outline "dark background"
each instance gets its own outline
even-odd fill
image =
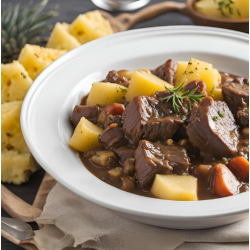
[[[70,23],[80,14],[97,9],[99,9],[89,0],[50,0],[46,7],[45,6],[45,11],[51,8],[57,4],[59,5],[58,11],[59,15],[52,20],[49,24],[54,24],[57,22],[65,22]],[[22,199],[31,204],[32,204],[35,196],[40,184],[44,174],[44,170],[39,170],[39,171],[32,175],[29,182],[18,186],[7,184],[6,183],[6,187]],[[191,25],[193,24],[192,20],[188,17],[177,13],[167,13],[151,20],[136,25],[133,29],[149,27],[163,26],[170,25]],[[22,249],[3,238],[2,237],[1,246],[3,250],[17,250]],[[21,4],[21,5],[30,1],[28,0],[3,0],[2,3]],[[163,1],[156,0],[152,0],[148,6]],[[2,209],[2,216],[9,217],[9,215]],[[185,0],[174,0],[177,2],[185,2]],[[37,0],[33,0],[34,3],[40,2]],[[113,15],[117,15],[117,13],[112,13]]]

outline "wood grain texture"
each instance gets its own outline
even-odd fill
[[[27,203],[14,194],[10,191],[2,184],[1,185],[1,205],[4,210],[12,217],[19,220],[27,222],[33,222],[42,212],[42,210],[31,205]]]

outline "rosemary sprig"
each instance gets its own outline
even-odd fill
[[[168,102],[172,99],[174,111],[177,113],[179,112],[179,108],[183,105],[183,100],[184,98],[188,98],[189,100],[188,105],[188,109],[190,110],[192,106],[190,99],[191,101],[197,102],[201,100],[201,99],[206,96],[202,94],[195,94],[197,88],[193,89],[191,92],[188,90],[181,94],[179,94],[183,89],[184,88],[183,86],[185,82],[183,82],[179,87],[172,89],[171,89],[166,86],[165,85],[165,89],[172,93],[170,96],[163,98],[164,99]]]

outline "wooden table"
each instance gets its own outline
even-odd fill
[[[59,15],[51,21],[51,25],[57,22],[64,22],[71,23],[79,14],[98,9],[90,0],[50,0],[46,7],[47,10],[56,4],[59,4]],[[31,176],[30,181],[20,186],[11,185],[7,184],[6,187],[11,191],[24,200],[29,203],[32,204],[33,201],[41,181],[44,174],[44,170],[39,170],[38,172]],[[173,25],[191,25],[194,23],[190,18],[177,13],[169,13],[142,23],[135,26],[133,29],[139,28],[160,26]],[[2,250],[16,250],[23,249],[2,238],[1,247],[2,245]],[[1,2],[8,2],[14,4],[18,3],[23,4],[29,2],[29,0],[4,0]],[[163,1],[155,0],[151,0],[151,2],[149,5],[157,3]],[[9,217],[6,212],[2,210],[2,216]],[[185,2],[185,0],[179,0],[176,2]],[[39,2],[38,0],[34,0],[33,2]],[[118,13],[113,13],[111,14],[115,15]],[[31,225],[35,228],[36,230],[35,225]]]

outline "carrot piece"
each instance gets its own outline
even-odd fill
[[[215,195],[219,196],[220,197],[225,197],[233,195],[238,193],[238,188],[240,185],[240,183],[233,174],[227,167],[226,165],[218,163],[220,164],[214,164],[214,170],[211,188]]]
[[[247,160],[242,156],[239,156],[232,159],[228,162],[227,167],[238,177],[242,179],[245,179],[249,177],[249,161]]]

